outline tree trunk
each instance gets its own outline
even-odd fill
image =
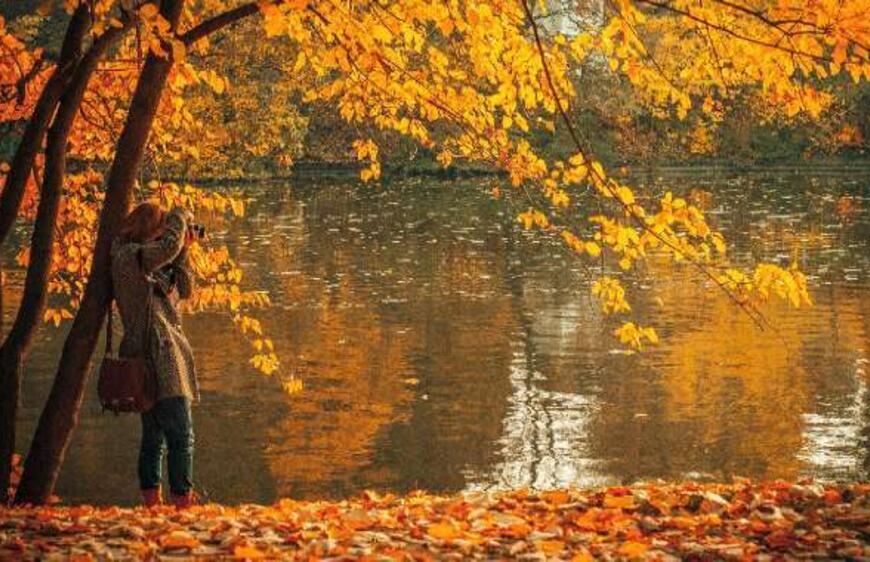
[[[22,367],[45,306],[51,264],[53,259],[55,231],[66,169],[66,152],[69,135],[91,78],[99,62],[109,47],[122,33],[122,29],[112,27],[96,40],[80,62],[60,101],[58,110],[47,136],[45,170],[30,248],[30,256],[21,303],[15,320],[7,337],[0,348],[0,491],[8,488],[16,437],[16,421],[22,376]]]
[[[83,1],[74,12],[66,31],[59,59],[55,68],[42,90],[14,155],[0,199],[0,247],[4,243],[16,220],[28,179],[31,173],[36,156],[42,146],[46,131],[57,108],[58,102],[75,70],[81,55],[84,40],[90,29],[91,17],[88,4]]]
[[[110,272],[110,250],[111,244],[130,205],[137,173],[142,161],[147,141],[173,60],[149,54],[138,81],[123,130],[118,141],[114,160],[108,177],[106,195],[101,213],[92,267],[80,307],[66,339],[52,389],[42,413],[25,463],[21,482],[15,499],[16,503],[44,504],[52,494],[67,447],[78,419],[91,359],[111,297]],[[159,11],[175,30],[185,0],[164,0]]]

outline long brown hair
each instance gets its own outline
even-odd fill
[[[121,225],[118,236],[123,239],[133,242],[143,243],[157,237],[162,229],[164,217],[164,211],[156,204],[152,202],[145,202],[138,205],[126,216]]]

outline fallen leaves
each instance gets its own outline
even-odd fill
[[[452,540],[458,537],[459,533],[453,525],[441,523],[432,525],[427,530],[427,534],[432,537],[443,540]]]
[[[633,509],[635,505],[634,497],[629,495],[621,496],[611,496],[609,495],[604,498],[603,506],[606,508]]]
[[[164,551],[185,550],[193,550],[201,545],[200,541],[195,538],[189,533],[182,531],[175,531],[160,539],[160,545]]]
[[[74,560],[135,559],[175,556],[245,560],[281,559],[473,559],[574,560],[581,562],[598,559],[647,560],[787,558],[791,557],[860,559],[870,557],[870,484],[824,485],[809,481],[797,483],[740,481],[732,484],[649,484],[593,490],[570,489],[538,492],[523,490],[438,496],[417,492],[401,497],[367,492],[354,499],[336,502],[312,502],[284,499],[271,506],[246,505],[231,508],[213,504],[180,511],[167,507],[152,509],[93,508],[89,506],[0,509],[0,560],[70,559]]]
[[[254,546],[237,545],[233,550],[233,554],[236,559],[249,560],[257,560],[266,558],[266,553]]]

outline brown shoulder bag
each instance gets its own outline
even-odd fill
[[[105,354],[100,367],[98,383],[98,396],[103,409],[111,411],[116,414],[129,412],[134,413],[143,413],[151,409],[156,401],[157,393],[157,384],[156,377],[146,357],[121,358],[113,351],[112,334],[113,307],[110,302],[107,319]],[[144,345],[145,354],[150,347],[152,320],[152,312],[153,283],[149,280],[148,297],[146,303],[146,339]],[[140,260],[141,267],[141,256],[137,256]]]

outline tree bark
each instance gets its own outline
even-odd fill
[[[82,53],[83,42],[89,31],[91,23],[91,16],[87,2],[82,2],[73,14],[67,28],[57,65],[42,90],[14,155],[0,199],[0,247],[4,243],[15,222],[24,194],[27,181],[32,171],[35,158],[41,147],[48,127],[57,108],[59,100],[75,70]]]
[[[52,389],[42,413],[24,466],[24,470],[15,501],[19,504],[44,504],[52,494],[73,430],[77,424],[90,362],[111,297],[110,268],[110,246],[129,208],[137,175],[163,90],[174,61],[149,54],[139,78],[116,150],[115,157],[108,176],[106,194],[101,214],[92,267],[80,307],[66,339]],[[185,0],[163,0],[159,11],[175,31]]]
[[[75,72],[60,100],[58,110],[47,136],[45,169],[30,247],[30,256],[21,303],[15,320],[0,349],[0,491],[8,488],[16,437],[16,421],[22,376],[22,367],[45,307],[50,270],[54,252],[54,240],[66,169],[66,156],[68,139],[88,85],[97,65],[113,42],[127,29],[111,28],[98,38],[76,66]]]

